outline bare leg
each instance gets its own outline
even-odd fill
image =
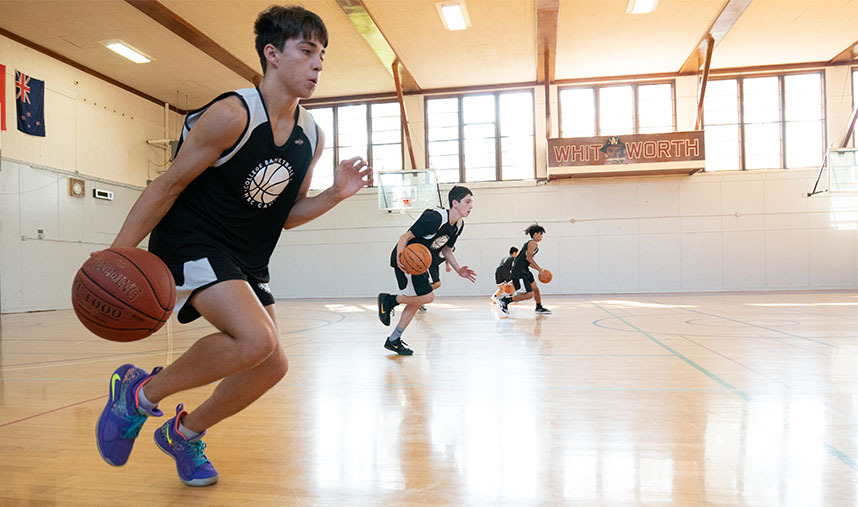
[[[213,285],[194,296],[193,303],[197,310],[220,331],[201,338],[172,364],[150,379],[144,389],[149,400],[155,403],[172,394],[211,383],[262,364],[279,348],[279,333],[272,313],[263,308],[247,282],[242,280],[229,280]],[[222,411],[228,416],[244,407],[241,400],[235,400],[239,408],[221,407]],[[204,420],[216,422],[224,417],[207,416]],[[285,356],[282,356],[283,372],[285,374]],[[196,430],[201,426],[188,426],[189,429]],[[267,383],[262,379],[261,384]]]
[[[528,292],[526,293],[513,295],[512,300],[512,302],[516,302],[530,299],[532,298],[534,293],[532,292]]]
[[[422,305],[431,303],[434,299],[434,293],[430,292],[431,293],[421,296],[415,296],[397,295],[397,302],[401,304],[405,304],[405,308],[401,313],[400,319],[397,326],[404,330],[410,323],[416,313]]]
[[[277,384],[285,375],[288,369],[288,362],[278,339],[275,350],[269,357],[255,367],[232,374],[219,383],[211,396],[196,409],[188,414],[183,421],[184,426],[194,431],[199,432],[212,426],[218,422],[235,414],[248,406]],[[276,317],[273,305],[265,307],[276,327]]]

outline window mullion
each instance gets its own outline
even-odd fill
[[[373,131],[372,124],[372,104],[367,104],[366,113],[367,142],[367,162],[371,167],[373,164],[373,144],[372,135]]]
[[[745,128],[743,98],[744,93],[743,78],[737,78],[737,88],[738,92],[737,96],[738,106],[739,135],[740,153],[740,170],[746,170],[745,137]]]
[[[496,171],[496,181],[502,181],[502,145],[500,119],[500,93],[494,93],[495,103],[495,117],[494,121],[495,125]]]
[[[464,130],[464,114],[463,109],[464,103],[462,94],[458,98],[458,126],[459,160],[459,182],[466,182],[465,175],[465,153]]]
[[[786,105],[785,98],[785,84],[784,75],[778,75],[779,99],[779,104],[780,138],[780,160],[781,168],[786,168],[786,119],[785,109]]]

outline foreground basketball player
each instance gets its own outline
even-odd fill
[[[398,295],[382,293],[378,295],[378,310],[379,318],[384,325],[389,326],[393,309],[399,304],[406,304],[398,323],[392,334],[386,339],[384,347],[401,355],[410,355],[414,353],[400,337],[422,305],[431,303],[434,299],[433,287],[430,283],[429,271],[419,275],[408,275],[400,262],[400,256],[407,245],[411,243],[421,243],[429,249],[432,256],[432,265],[436,271],[441,262],[441,254],[448,265],[460,276],[474,282],[476,278],[475,272],[466,266],[460,266],[453,253],[453,248],[464,227],[462,219],[469,215],[473,206],[473,193],[465,186],[455,186],[447,193],[450,209],[438,208],[425,210],[414,224],[402,235],[391,253],[390,265],[394,270],[400,292]]]
[[[137,434],[148,415],[162,416],[157,404],[167,396],[220,380],[210,397],[189,413],[179,403],[174,416],[154,432],[155,444],[175,460],[180,479],[189,486],[205,486],[218,481],[218,473],[204,454],[205,445],[200,439],[208,428],[247,407],[286,375],[288,364],[281,345],[269,280],[268,261],[282,230],[299,226],[319,216],[372,182],[372,170],[359,156],[342,162],[336,167],[333,186],[314,197],[307,197],[313,167],[322,154],[324,137],[309,113],[299,105],[299,99],[311,97],[318,84],[328,39],[325,23],[315,14],[300,7],[272,6],[260,14],[255,22],[256,46],[265,75],[258,87],[223,94],[202,109],[187,115],[177,158],[167,172],[148,186],[137,200],[112,246],[134,247],[150,233],[149,249],[167,263],[176,281],[178,321],[188,323],[202,316],[219,330],[200,339],[171,365],[148,372],[129,363],[118,368],[111,377],[109,399],[96,427],[99,452],[108,463],[119,467],[127,461]],[[247,459],[265,451],[250,448]]]
[[[509,314],[508,304],[534,298],[536,303],[535,311],[539,314],[548,314],[552,312],[541,305],[541,295],[538,285],[535,281],[530,268],[536,269],[541,276],[544,271],[535,261],[534,257],[538,251],[538,243],[542,241],[545,229],[537,224],[533,224],[524,231],[531,239],[526,242],[516,257],[512,267],[511,277],[515,291],[515,295],[505,295],[498,298],[497,303],[503,313]]]

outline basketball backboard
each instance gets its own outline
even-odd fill
[[[828,161],[829,192],[858,192],[858,148],[841,148],[839,149],[831,149],[829,153]]]
[[[411,210],[421,210],[442,206],[439,187],[434,169],[424,169],[422,170],[394,171],[378,171],[377,176],[378,194],[379,198],[378,205],[381,211],[405,213]]]

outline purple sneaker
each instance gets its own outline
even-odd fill
[[[100,454],[107,463],[114,466],[121,466],[126,463],[133,447],[134,440],[138,435],[141,427],[149,415],[159,417],[164,414],[156,408],[148,411],[139,406],[138,395],[139,389],[163,368],[157,366],[150,375],[144,370],[131,364],[126,364],[119,367],[111,376],[109,387],[109,399],[97,422],[97,446]]]
[[[204,453],[206,445],[201,439],[205,435],[205,431],[191,440],[187,440],[178,430],[179,422],[187,413],[183,408],[183,404],[179,403],[176,410],[176,415],[155,431],[154,438],[156,445],[165,453],[172,457],[175,461],[180,480],[188,486],[206,486],[216,483],[219,477],[218,473]]]

